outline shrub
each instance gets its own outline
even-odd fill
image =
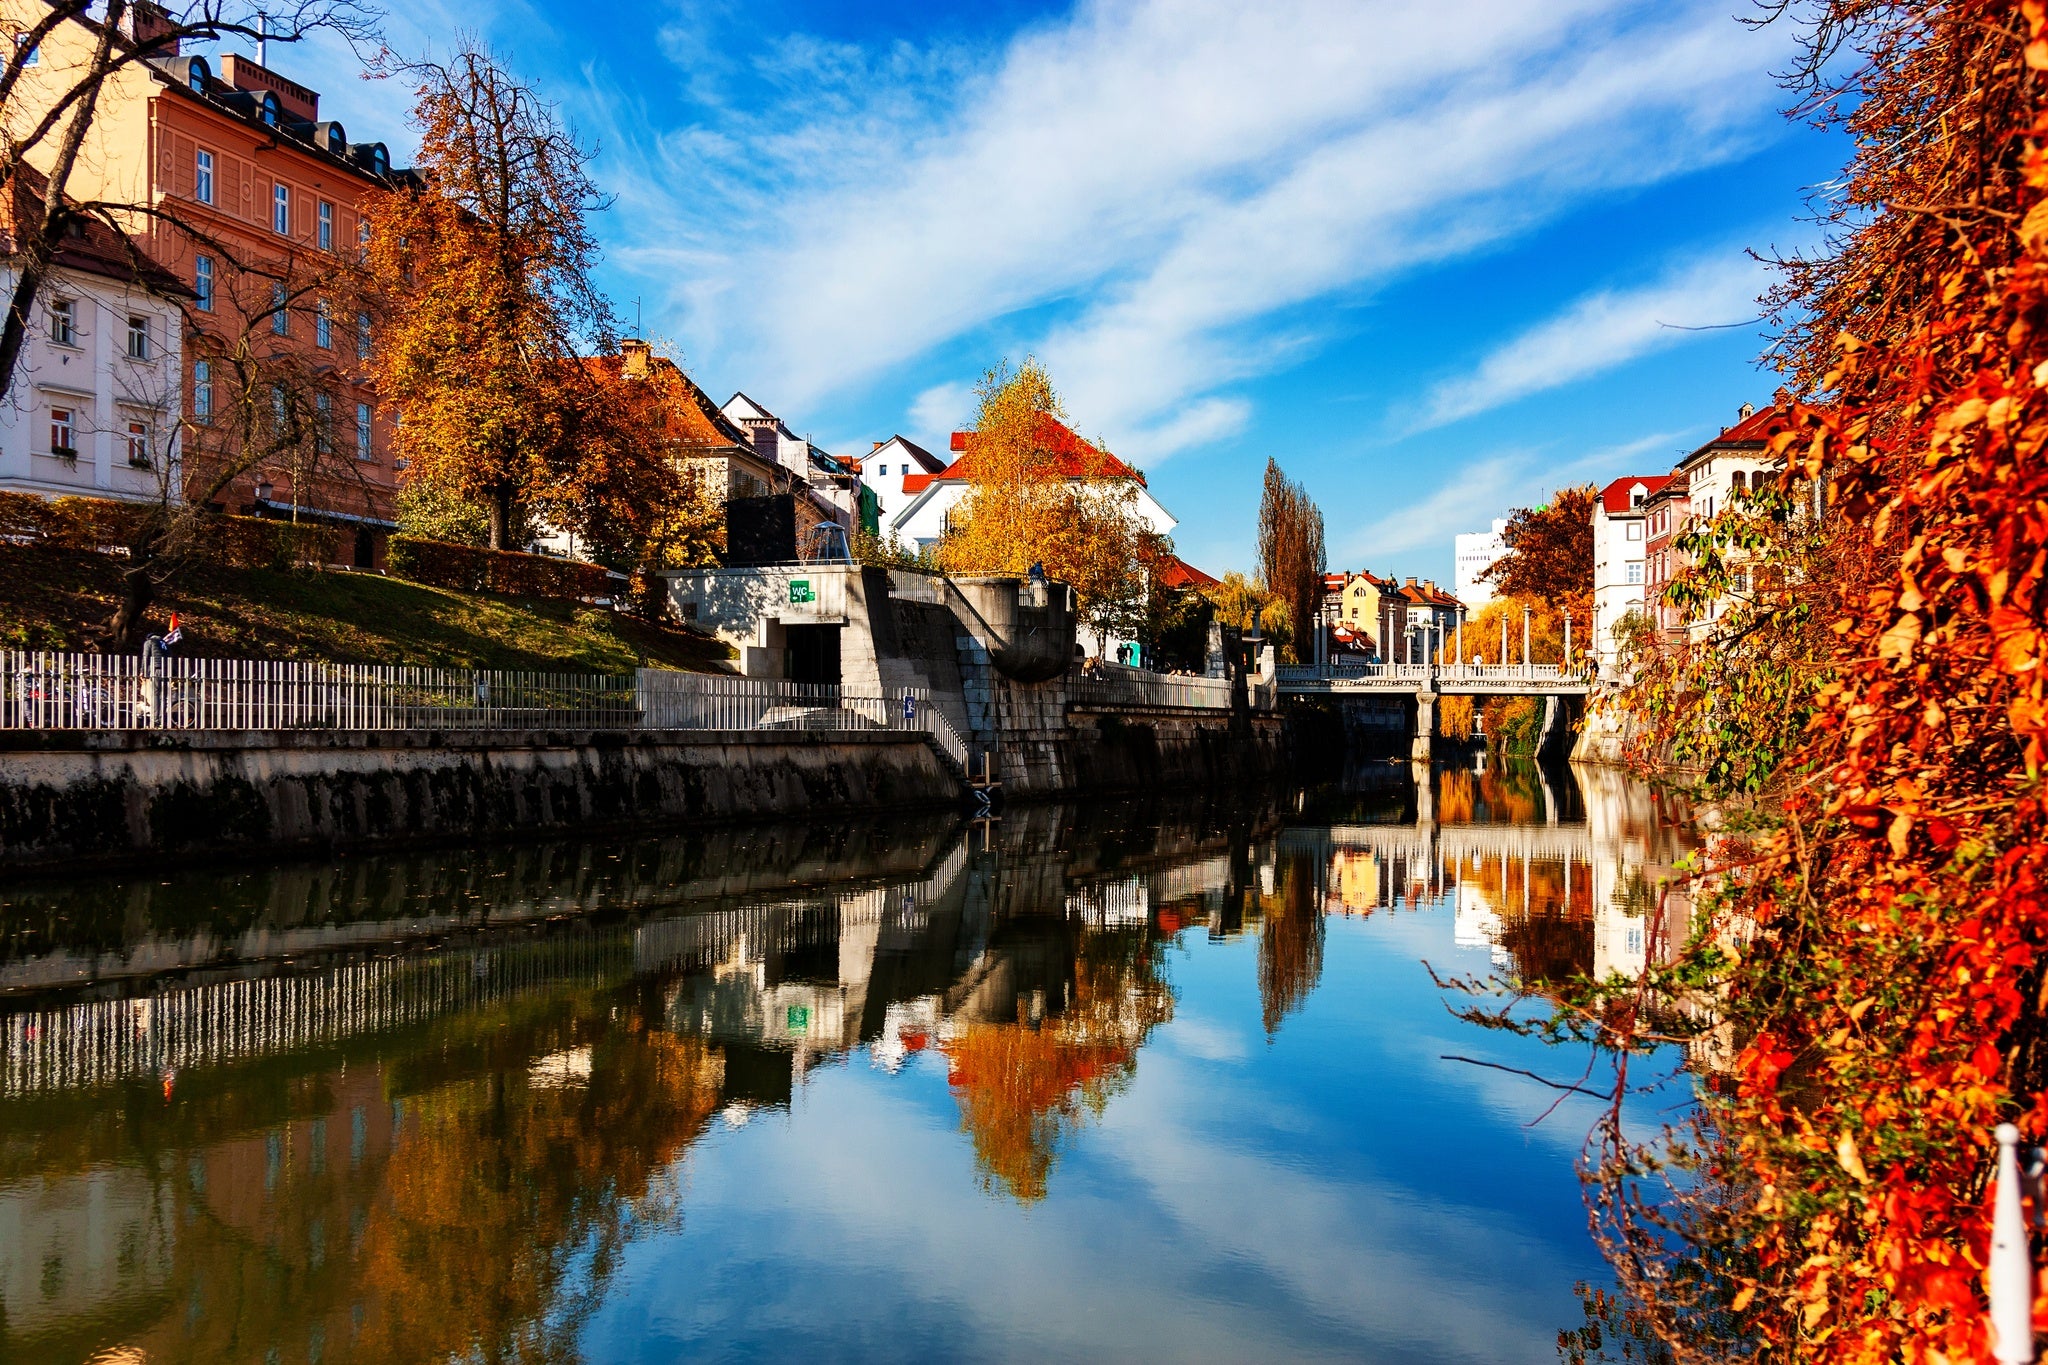
[[[601,566],[540,555],[490,550],[407,536],[393,536],[389,543],[388,569],[392,575],[423,584],[470,592],[486,592],[574,600],[603,596],[610,591],[610,574]]]
[[[342,532],[334,527],[239,516],[215,516],[208,519],[201,534],[206,543],[201,552],[209,559],[235,567],[286,569],[303,566],[318,568],[338,561]]]

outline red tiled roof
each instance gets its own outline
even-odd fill
[[[1631,510],[1631,490],[1638,484],[1643,486],[1646,498],[1661,489],[1671,476],[1667,475],[1633,476],[1616,479],[1600,491],[1600,498],[1605,511],[1611,515]]]
[[[904,476],[903,485],[905,493],[913,495],[923,492],[935,479],[943,476],[939,474],[913,474]]]
[[[1067,478],[1131,479],[1144,486],[1146,482],[1144,475],[1107,451],[1086,440],[1052,417],[1042,416],[1039,434],[1040,445],[1051,455],[1055,470]],[[962,456],[933,478],[944,480],[966,479],[971,475],[972,441],[977,433],[965,430],[952,432],[951,449]],[[921,491],[921,487],[913,488],[907,480],[906,491]]]
[[[690,377],[666,357],[649,356],[648,377],[669,387],[669,411],[678,424],[673,434],[679,445],[712,449],[735,446],[751,455],[755,449],[746,436]],[[612,354],[577,358],[572,363],[584,367],[584,372],[615,380],[623,372],[624,356]]]
[[[190,296],[192,290],[144,251],[134,240],[93,216],[80,215],[74,234],[61,238],[53,255],[53,264],[127,282],[135,282],[151,292],[167,296]],[[17,168],[6,195],[0,195],[0,254],[11,256],[23,250],[23,224],[32,232],[42,219],[47,181],[43,174],[24,164]]]
[[[1716,447],[1737,446],[1761,446],[1790,425],[1788,411],[1782,406],[1775,404],[1758,410],[1704,443],[1679,463],[1681,469],[1700,460]]]
[[[1203,589],[1218,586],[1221,581],[1176,557],[1170,558],[1160,572],[1160,581],[1164,586],[1174,589],[1190,588]]]

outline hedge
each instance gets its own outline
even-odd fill
[[[151,508],[105,499],[71,496],[48,500],[29,493],[0,492],[0,535],[31,538],[67,548],[95,551],[128,546],[141,531]],[[203,514],[194,547],[199,557],[231,567],[286,568],[302,565],[317,567],[336,561],[342,533],[333,527],[223,514]]]
[[[422,584],[469,592],[485,592],[574,600],[606,596],[611,592],[610,573],[601,566],[543,555],[482,549],[454,543],[404,536],[390,538],[387,565],[389,574]]]

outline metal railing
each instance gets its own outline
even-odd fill
[[[0,730],[337,730],[630,729],[640,723],[633,679],[600,675],[252,660],[160,658],[0,651]]]
[[[1578,670],[1551,663],[1469,664],[1391,664],[1284,666],[1277,670],[1281,685],[1325,683],[1377,684],[1393,687],[1414,687],[1428,682],[1507,686],[1526,683],[1565,685],[1582,681]]]
[[[0,730],[78,731],[455,730],[728,730],[907,731],[926,734],[964,770],[968,748],[921,688],[889,696],[852,693],[841,687],[646,669],[629,676],[265,661],[0,652]]]
[[[1207,709],[1229,709],[1232,685],[1225,679],[1163,675],[1116,665],[1103,665],[1098,676],[1074,675],[1069,678],[1069,699],[1071,704],[1105,706],[1132,706]]]

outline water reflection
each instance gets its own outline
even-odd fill
[[[1626,966],[1641,896],[1681,848],[1673,826],[1634,789],[1588,780],[1581,822],[1520,776],[1447,773],[1404,795],[1392,781],[1319,802],[1397,819],[1306,824],[1274,803],[1021,811],[989,830],[901,820],[866,827],[763,830],[8,891],[0,1036],[0,1356],[73,1361],[119,1345],[135,1360],[668,1359],[683,1348],[741,1356],[790,1354],[822,1321],[870,1325],[819,1339],[832,1355],[1371,1354],[1380,1359],[1473,1359],[1471,1332],[1542,1345],[1568,1313],[1570,1280],[1592,1273],[1567,1153],[1539,1147],[1542,1198],[1445,1160],[1470,1129],[1531,1118],[1406,1045],[1447,1024],[1416,959],[1471,944],[1524,972]],[[987,1334],[994,1303],[966,1302],[928,1257],[944,1238],[978,1227],[975,1274],[1011,1281],[1039,1316]],[[923,1276],[886,1281],[809,1243],[849,1238],[887,1260],[922,1242]],[[1458,1327],[1413,1321],[1418,1293],[1473,1309]],[[850,1198],[864,1210],[857,1231],[797,1211]],[[1119,1229],[1042,1240],[1099,1205]],[[1184,1201],[1182,1186],[1243,1211],[1221,1223]],[[1108,1283],[1118,1310],[1057,1322]],[[1296,1264],[1308,1245],[1347,1261],[1342,1275]],[[989,1214],[1047,1209],[1036,1235]],[[807,1287],[801,1308],[773,1284],[795,1273]],[[1429,1208],[1440,1246],[1418,1237],[1415,1209]],[[1094,1270],[1078,1280],[1052,1273],[1046,1256]],[[1234,1039],[1240,1014],[1263,1052]]]

